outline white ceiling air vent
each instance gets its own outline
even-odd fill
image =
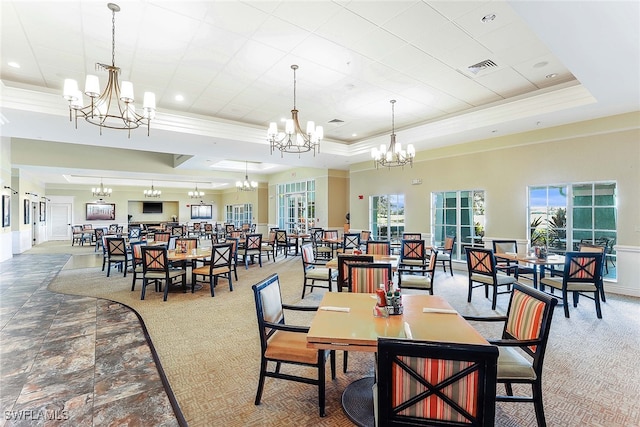
[[[328,122],[328,123],[332,123],[335,124],[339,123],[343,123],[345,121],[338,119],[333,119]]]
[[[478,75],[481,72],[490,68],[497,68],[498,66],[496,63],[489,59],[488,59],[467,67],[467,71],[474,75]]]

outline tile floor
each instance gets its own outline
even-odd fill
[[[175,414],[137,317],[131,310],[119,304],[93,298],[64,295],[49,292],[46,287],[62,268],[78,268],[98,262],[101,266],[101,256],[37,255],[21,254],[0,264],[0,411],[0,426],[177,426],[181,424],[180,416]]]

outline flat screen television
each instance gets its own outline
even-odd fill
[[[162,202],[143,202],[142,212],[145,213],[162,213],[163,211],[163,206]]]

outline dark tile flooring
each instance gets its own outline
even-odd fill
[[[21,254],[0,264],[0,411],[0,426],[176,426],[180,424],[165,390],[141,325],[135,313],[120,304],[98,299],[57,294],[48,291],[47,286],[62,268],[77,268],[83,263],[96,261],[93,256],[45,255],[29,255]]]

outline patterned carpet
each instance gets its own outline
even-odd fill
[[[131,277],[114,274],[109,278],[97,267],[62,271],[49,286],[50,291],[103,298],[120,302],[134,308],[144,320],[172,389],[189,426],[225,425],[230,426],[347,426],[352,425],[342,411],[340,400],[342,391],[350,382],[373,373],[373,355],[351,352],[349,359],[349,371],[345,374],[339,372],[336,380],[327,382],[327,418],[317,417],[317,390],[312,386],[267,378],[261,406],[254,405],[259,366],[259,346],[251,285],[273,273],[280,274],[284,302],[318,305],[323,292],[316,290],[301,302],[302,267],[300,257],[279,258],[276,262],[265,262],[262,268],[255,265],[238,268],[239,279],[231,293],[224,280],[217,286],[215,298],[211,298],[207,286],[194,294],[171,293],[167,302],[162,302],[162,295],[149,291],[144,302],[139,299],[140,285],[131,293]],[[571,308],[571,319],[564,318],[561,307],[555,311],[543,380],[545,410],[549,426],[640,426],[640,371],[636,368],[640,338],[640,304],[639,299],[609,294],[603,308],[603,320],[597,320],[592,302],[584,299],[577,308]],[[461,273],[452,277],[439,270],[435,280],[435,293],[443,296],[462,314],[491,315],[490,302],[477,290],[470,305],[466,302],[467,278]],[[497,426],[536,426],[533,404],[498,403]],[[489,338],[497,335],[499,327],[482,325],[477,327]],[[497,312],[505,313],[508,296],[498,296]],[[301,317],[288,317],[288,322],[309,324],[312,314]]]

